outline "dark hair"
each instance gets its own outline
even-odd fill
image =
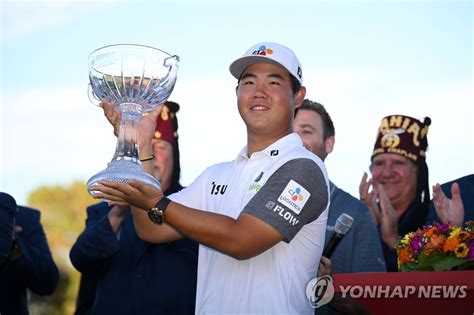
[[[293,93],[294,95],[300,90],[301,86],[300,82],[292,75],[290,73],[290,75],[292,86]]]
[[[183,188],[179,182],[180,178],[180,155],[178,139],[176,139],[176,142],[172,144],[173,158],[173,169],[170,181],[170,185],[168,189],[164,193],[164,195],[168,195],[172,193],[177,192]],[[178,128],[178,123],[176,114],[179,110],[179,104],[174,102],[169,101],[166,103],[171,113],[175,114],[176,119],[172,119],[173,130],[177,132]]]
[[[323,139],[325,140],[332,136],[335,136],[335,128],[332,120],[329,114],[323,105],[317,102],[312,101],[306,98],[302,103],[300,107],[295,110],[295,118],[297,113],[299,109],[307,110],[311,110],[319,114],[322,120],[323,124]]]

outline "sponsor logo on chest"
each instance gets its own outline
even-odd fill
[[[214,182],[212,182],[211,185],[211,195],[224,195],[227,189],[228,185],[229,184],[217,184]]]
[[[264,172],[262,171],[255,179],[253,183],[249,186],[248,190],[251,191],[257,192],[262,188],[262,184],[260,184],[258,183],[263,176]]]

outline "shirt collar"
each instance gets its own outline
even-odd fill
[[[266,148],[261,151],[254,152],[250,158],[247,155],[248,147],[246,146],[240,151],[236,159],[237,161],[242,160],[247,160],[261,156],[266,156],[274,159],[278,158],[283,154],[290,151],[294,150],[294,148],[303,146],[303,143],[300,137],[297,133],[293,132],[281,138],[270,145]]]

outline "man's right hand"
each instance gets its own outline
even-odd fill
[[[108,200],[109,205],[127,206],[130,205],[146,210],[152,208],[163,196],[163,192],[159,189],[139,181],[133,179],[128,181],[128,183],[123,183],[107,181],[103,180],[98,182],[101,184],[90,188],[97,192],[94,196],[95,199],[103,199]]]
[[[121,117],[121,112],[115,110],[115,106],[116,106],[115,102],[111,101],[111,102],[105,100],[101,100],[100,106],[103,110],[106,117],[109,122],[114,128],[114,132],[115,136],[118,136],[120,127]]]
[[[156,124],[158,116],[161,112],[163,106],[159,106],[154,110],[150,112],[143,114],[140,120],[139,127],[139,137],[138,142],[140,150],[146,148],[145,152],[146,151],[151,151],[151,141],[153,137],[156,128]],[[103,110],[106,117],[109,122],[114,128],[114,132],[115,136],[119,135],[120,126],[121,122],[121,111],[116,109],[116,103],[112,101],[110,102],[105,100],[101,100],[100,106]],[[150,145],[150,148],[146,147]]]
[[[399,237],[398,232],[398,218],[399,216],[393,206],[382,185],[378,184],[376,187],[376,189],[379,200],[378,204],[375,202],[372,207],[380,206],[380,231],[382,239],[388,247],[393,249],[396,245]]]
[[[381,215],[376,203],[377,203],[378,195],[372,179],[368,179],[368,174],[364,171],[359,187],[360,200],[367,206],[371,214],[374,221],[377,225],[381,224]]]

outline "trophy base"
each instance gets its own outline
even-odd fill
[[[143,182],[156,188],[161,189],[159,181],[149,174],[144,172],[142,166],[136,162],[129,160],[113,160],[108,164],[107,168],[91,177],[87,183],[87,187],[89,192],[92,196],[96,196],[98,192],[93,189],[93,186],[100,185],[99,181],[103,180],[115,182],[126,183],[131,179],[134,179]]]

